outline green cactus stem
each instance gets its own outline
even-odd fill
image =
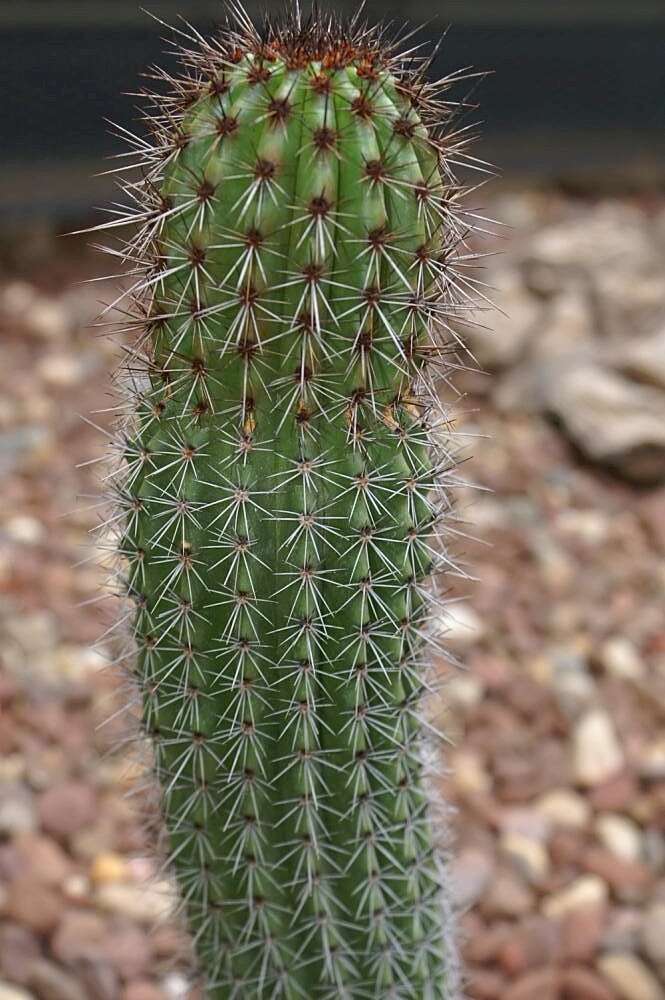
[[[447,330],[474,286],[463,270],[469,257],[451,163],[464,157],[465,137],[452,133],[444,83],[427,84],[424,61],[389,44],[379,30],[317,17],[302,25],[297,12],[258,31],[238,9],[210,42],[186,29],[182,73],[152,105],[149,141],[130,137],[142,175],[124,185],[133,206],[106,226],[134,223],[138,229],[121,250],[135,274],[129,328],[141,333],[125,373],[133,411],[124,425],[123,468],[116,483],[125,586],[136,607],[134,676],[142,694],[144,730],[152,742],[171,866],[210,998],[399,998],[451,1000],[457,994],[456,962],[426,773],[429,727],[421,706],[441,612],[430,580],[452,566],[442,539],[453,521],[448,490],[454,476],[453,440],[437,398],[436,381],[453,367]]]

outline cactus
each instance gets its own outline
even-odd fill
[[[115,491],[125,590],[133,602],[134,676],[140,690],[143,730],[153,744],[167,852],[210,998],[446,998],[456,997],[457,975],[450,914],[426,772],[431,726],[421,708],[442,604],[430,582],[453,566],[442,537],[454,526],[449,489],[455,473],[453,436],[437,397],[437,382],[456,365],[448,331],[475,284],[464,270],[469,254],[453,164],[465,158],[466,134],[451,131],[451,105],[442,96],[452,80],[425,82],[426,61],[386,40],[384,31],[319,15],[302,24],[298,10],[258,30],[237,7],[219,35],[207,41],[187,26],[180,31],[183,71],[177,79],[155,70],[169,91],[150,98],[150,140],[128,136],[141,177],[124,182],[132,204],[104,226],[135,225],[131,239],[113,251],[132,265],[125,330],[139,331],[122,379],[130,400]]]

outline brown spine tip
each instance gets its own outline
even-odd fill
[[[365,120],[371,119],[375,113],[376,110],[374,104],[369,100],[365,94],[361,94],[353,100],[351,104],[351,110],[353,114]]]
[[[235,132],[238,126],[238,116],[224,115],[220,117],[217,117],[215,126],[217,134],[222,138],[223,138]]]
[[[282,124],[289,118],[292,108],[288,100],[284,99],[272,99],[268,105],[268,118],[275,124]]]

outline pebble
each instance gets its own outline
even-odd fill
[[[545,915],[554,919],[562,918],[574,910],[594,906],[604,906],[607,902],[609,893],[607,883],[597,875],[590,874],[578,876],[571,884],[560,890],[545,897],[542,903],[542,910]]]
[[[90,872],[90,878],[93,883],[100,884],[123,882],[128,880],[130,873],[126,860],[120,855],[109,852],[96,856],[92,864]]]
[[[529,970],[548,965],[557,960],[561,952],[561,939],[560,928],[556,922],[537,914],[531,914],[519,922],[513,929],[508,939],[499,951],[498,961],[502,969],[509,975],[513,977]]]
[[[51,941],[51,948],[55,957],[65,965],[73,965],[80,960],[96,961],[103,953],[108,931],[105,921],[95,913],[78,909],[66,911]]]
[[[539,330],[538,320],[541,314],[541,305],[524,287],[518,274],[511,270],[504,268],[492,276],[493,287],[497,289],[492,299],[497,308],[489,323],[482,313],[478,316],[478,325],[472,323],[469,327],[469,344],[480,366],[486,370],[495,371],[515,363],[525,351],[529,341]]]
[[[13,783],[19,783],[25,775],[26,771],[26,767],[25,762],[20,753],[5,754],[0,760],[0,785],[7,786]],[[2,681],[0,681],[0,706],[5,699],[2,687]],[[4,795],[4,791],[0,794]]]
[[[164,979],[163,984],[164,991],[169,1000],[183,1000],[190,997],[191,984],[181,973],[169,973]],[[191,994],[191,1000],[195,1000],[195,996]]]
[[[562,979],[563,1000],[616,1000],[616,996],[613,990],[609,988],[608,984],[592,970],[581,966],[576,966],[564,969]]]
[[[5,286],[0,297],[0,309],[8,321],[15,323],[28,333],[40,338],[49,339],[57,339],[66,335],[69,325],[66,312],[57,300],[41,294],[36,287],[24,281],[14,281]]]
[[[152,950],[145,933],[136,927],[124,926],[111,931],[106,939],[104,951],[108,960],[119,973],[124,980],[132,980],[144,974],[149,970],[152,954]]]
[[[601,812],[611,811],[624,812],[634,800],[638,793],[637,784],[633,775],[629,770],[624,770],[615,776],[591,789],[589,793],[589,803],[594,810]]]
[[[550,659],[552,667],[552,673],[550,683],[556,695],[559,705],[564,713],[570,718],[575,718],[597,698],[597,692],[595,682],[589,671],[586,659],[575,649],[564,646],[550,651]]]
[[[29,545],[34,545],[42,541],[45,535],[45,530],[43,524],[35,518],[25,515],[14,515],[7,520],[4,525],[4,529],[6,533],[11,540],[20,544]]]
[[[170,883],[154,883],[150,885],[105,884],[98,887],[95,898],[102,909],[129,917],[140,923],[149,923],[166,918],[173,910],[173,890]]]
[[[623,860],[604,848],[592,847],[586,850],[582,858],[582,864],[585,870],[598,876],[611,887],[612,891],[623,901],[642,900],[652,878],[651,872],[647,866],[638,861]]]
[[[575,726],[573,734],[573,759],[576,781],[585,786],[599,785],[620,770],[624,762],[623,753],[615,732],[613,724],[607,712],[600,708],[594,708],[585,713]]]
[[[480,703],[485,689],[479,679],[467,673],[452,676],[443,689],[445,699],[452,704],[468,712]]]
[[[118,974],[108,963],[98,961],[93,964],[87,963],[79,967],[77,974],[86,991],[86,996],[95,1000],[118,1000],[120,987]]]
[[[541,842],[518,832],[505,832],[500,840],[500,848],[518,869],[523,877],[533,884],[538,884],[548,875],[550,868],[549,856],[546,848]]]
[[[643,914],[641,910],[631,907],[612,907],[602,939],[602,946],[605,951],[635,951],[639,949],[639,941],[643,923]]]
[[[36,1000],[35,995],[16,985],[4,981],[0,981],[0,1000]]]
[[[527,973],[516,980],[504,993],[502,1000],[558,1000],[560,992],[560,974],[558,970],[551,968],[544,968]]]
[[[584,847],[585,840],[583,831],[575,830],[568,828],[560,828],[555,830],[549,842],[549,851],[555,868],[565,871],[570,870],[571,866],[577,866]]]
[[[159,987],[147,980],[138,980],[127,985],[123,991],[121,996],[121,1000],[165,1000],[165,994]],[[487,999],[492,1000],[492,998]]]
[[[639,768],[641,776],[650,780],[659,781],[665,779],[665,737],[661,736],[656,739],[645,746],[640,755]]]
[[[606,640],[600,648],[600,662],[610,675],[627,680],[639,680],[644,676],[645,670],[644,664],[635,645],[628,639],[622,636],[614,636]]]
[[[0,927],[0,969],[15,982],[19,984],[24,984],[31,963],[41,956],[41,947],[38,937],[27,928],[19,924],[10,923],[5,921]],[[2,1000],[2,995],[0,991],[0,1000]]]
[[[451,755],[450,766],[455,785],[462,792],[473,794],[488,794],[492,784],[491,778],[486,769],[480,756],[470,749],[457,751]]]
[[[574,961],[582,963],[589,963],[595,955],[602,940],[607,921],[607,909],[601,905],[594,905],[574,909],[566,913],[561,920],[562,950],[567,961]]]
[[[513,924],[506,921],[499,921],[488,925],[470,936],[465,945],[465,956],[468,962],[479,964],[495,963],[502,950],[511,940],[514,932]]]
[[[495,875],[480,903],[482,912],[494,918],[506,916],[513,917],[522,916],[532,911],[534,900],[534,895],[531,889],[513,872],[506,870],[499,870]]]
[[[38,372],[42,379],[48,384],[58,388],[69,388],[81,381],[86,371],[86,366],[79,357],[70,353],[51,353],[44,356],[38,364]]]
[[[9,887],[5,904],[6,913],[17,922],[38,933],[48,933],[54,929],[59,921],[62,909],[62,900],[54,890],[38,881],[31,875],[21,875],[13,880]]]
[[[614,813],[604,813],[596,818],[595,829],[598,837],[602,844],[616,856],[627,861],[637,861],[642,857],[643,851],[642,835],[639,826],[628,817]]]
[[[658,981],[654,975],[640,958],[634,954],[628,952],[622,953],[616,952],[603,955],[598,962],[598,969],[619,994],[621,1000],[663,1000],[664,994]]]
[[[10,837],[20,833],[30,832],[36,829],[37,819],[33,796],[28,788],[21,784],[3,785],[0,789],[0,836]]]
[[[535,808],[552,826],[577,829],[584,828],[588,823],[591,811],[588,803],[585,798],[573,790],[563,788],[550,791],[541,796],[535,803]]]
[[[30,833],[21,835],[15,839],[16,850],[25,869],[29,871],[31,876],[45,885],[56,887],[60,887],[64,884],[72,869],[72,863],[59,844],[49,837]]]
[[[456,906],[462,910],[474,905],[484,894],[491,880],[494,868],[492,860],[485,852],[475,848],[465,848],[453,860],[450,873],[453,892]]]
[[[499,822],[501,832],[505,834],[515,833],[539,842],[543,842],[547,839],[549,832],[549,823],[537,810],[531,807],[516,807],[503,808]]]
[[[445,643],[456,648],[466,648],[476,644],[484,637],[486,630],[482,620],[470,604],[463,602],[455,602],[447,610],[445,623],[446,627],[444,637]]]
[[[665,901],[654,901],[645,912],[641,933],[641,943],[645,954],[656,966],[665,967]]]
[[[93,790],[83,782],[71,781],[50,787],[41,796],[39,802],[39,812],[41,823],[44,829],[56,836],[67,837],[83,829],[94,821],[97,811],[97,801]]]
[[[40,1000],[89,1000],[82,986],[73,976],[61,969],[52,962],[43,959],[34,963],[31,967],[28,984],[35,992]]]

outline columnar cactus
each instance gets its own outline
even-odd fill
[[[258,30],[236,9],[230,23],[210,42],[185,29],[184,71],[153,104],[150,141],[129,137],[143,172],[125,185],[134,207],[107,225],[138,223],[138,230],[120,252],[133,266],[131,329],[141,329],[124,377],[133,403],[123,430],[123,467],[116,484],[126,591],[134,602],[135,674],[142,696],[144,732],[151,738],[172,867],[210,998],[446,998],[456,996],[456,972],[445,892],[425,781],[427,722],[420,705],[427,681],[433,619],[441,619],[427,579],[451,566],[442,538],[452,518],[447,488],[453,475],[451,437],[436,399],[436,377],[452,368],[446,330],[473,285],[464,274],[465,232],[456,208],[461,190],[450,169],[466,140],[451,133],[444,84],[426,84],[423,61],[390,45],[379,31],[318,16],[302,25],[298,12]]]

